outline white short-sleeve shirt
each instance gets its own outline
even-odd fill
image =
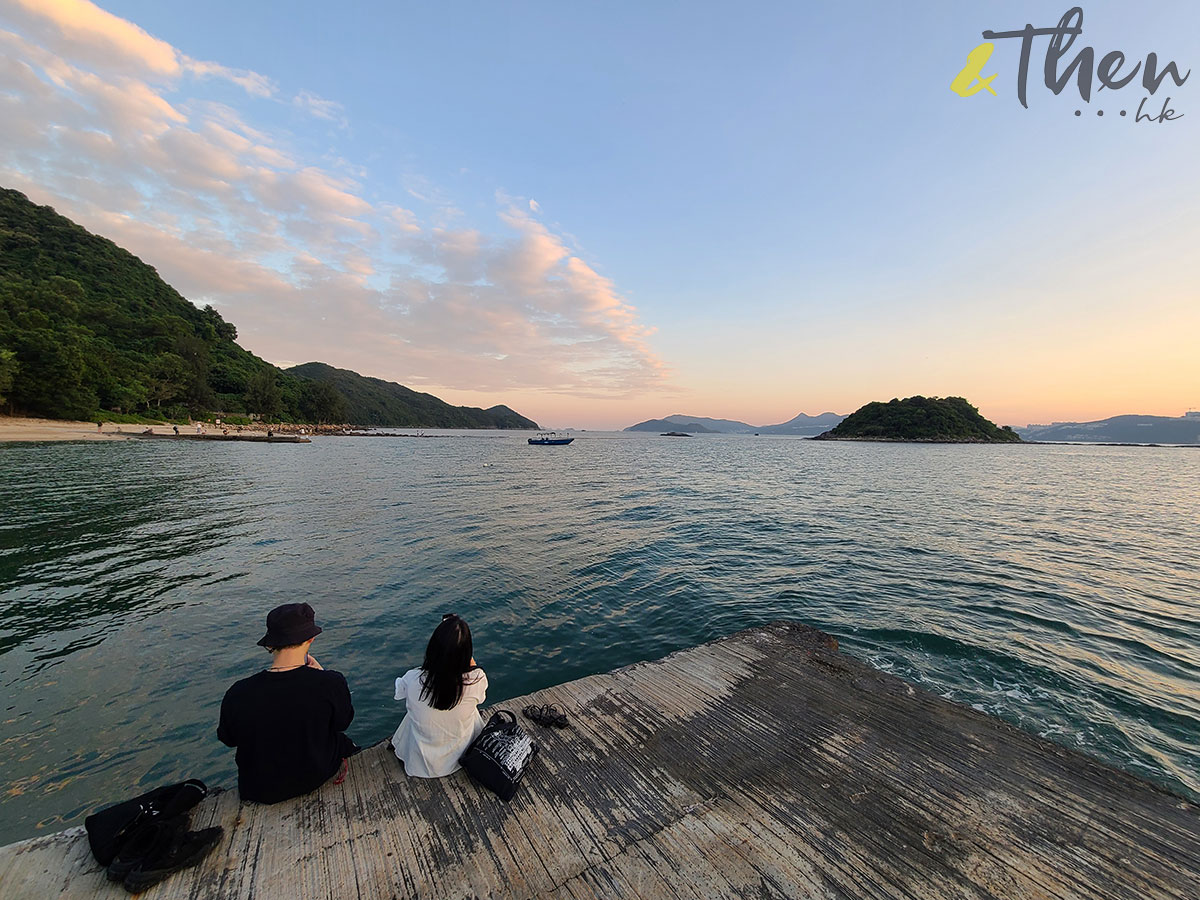
[[[459,759],[484,726],[477,706],[485,700],[488,683],[485,673],[480,669],[471,670],[463,675],[464,691],[459,703],[449,710],[438,710],[422,697],[422,669],[414,668],[395,680],[395,701],[406,701],[406,714],[392,738],[396,756],[404,762],[405,772],[411,776],[431,778],[451,774],[459,769]]]

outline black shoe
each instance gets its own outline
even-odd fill
[[[523,715],[538,724],[547,727],[564,728],[568,726],[568,719],[565,713],[552,704],[541,706],[528,706],[524,708]]]
[[[126,839],[106,871],[108,879],[115,882],[123,882],[130,872],[145,860],[165,853],[170,847],[187,829],[187,815],[165,819],[153,818],[140,824]]]
[[[124,880],[124,887],[132,893],[138,893],[163,880],[174,873],[198,864],[221,842],[224,828],[218,826],[184,834],[168,848],[167,852],[154,858],[148,858],[130,872]]]

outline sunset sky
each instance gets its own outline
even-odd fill
[[[998,93],[959,97],[949,87],[984,31],[1055,25],[1069,5],[1040,2],[940,3],[343,3],[143,0],[0,0],[0,185],[20,190],[134,252],[196,304],[211,303],[239,328],[241,345],[280,365],[319,360],[428,391],[456,404],[508,405],[550,427],[614,428],[678,412],[765,424],[912,394],[967,396],[991,419],[1013,425],[1134,413],[1177,415],[1200,404],[1200,73],[1178,87],[1169,76],[1143,107],[1157,116],[1169,96],[1174,122],[1134,121],[1146,92],[1139,73],[1126,88],[1095,90],[1086,104],[1073,81],[1056,97],[1041,80],[1047,39],[1034,40],[1025,110],[1015,96],[1019,41],[999,41],[983,71]],[[1200,65],[1200,3],[1084,3],[1083,31],[1062,65],[1084,46],[1126,54],[1122,75],[1152,52],[1184,73]]]

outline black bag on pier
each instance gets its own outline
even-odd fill
[[[196,779],[190,779],[181,783],[160,787],[134,798],[105,808],[85,818],[85,827],[93,855],[102,866],[109,866],[130,837],[148,825],[173,819],[185,815],[207,795],[207,785]]]
[[[506,802],[512,800],[520,781],[538,749],[518,723],[515,715],[507,710],[497,710],[460,759],[460,763],[473,779],[495,793]]]

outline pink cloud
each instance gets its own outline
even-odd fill
[[[418,233],[422,230],[417,222],[415,214],[409,210],[399,207],[392,207],[388,210],[388,214],[391,218],[395,228],[404,233]]]
[[[39,42],[52,47],[60,54],[106,71],[154,77],[175,77],[182,71],[179,55],[170,44],[152,36],[137,26],[108,12],[85,0],[9,0],[9,15]]]
[[[276,90],[268,78],[252,71],[230,68],[214,62],[195,60],[185,56],[169,43],[151,35],[136,25],[104,10],[87,0],[10,0],[7,14],[26,33],[57,55],[106,75],[124,75],[155,81],[176,79],[185,73],[201,78],[221,78],[239,86],[252,96],[271,97]]]
[[[267,169],[258,169],[256,192],[275,208],[291,212],[331,213],[348,216],[363,214],[371,210],[368,203],[350,191],[353,186],[314,167],[308,167],[296,172],[280,172]]]

